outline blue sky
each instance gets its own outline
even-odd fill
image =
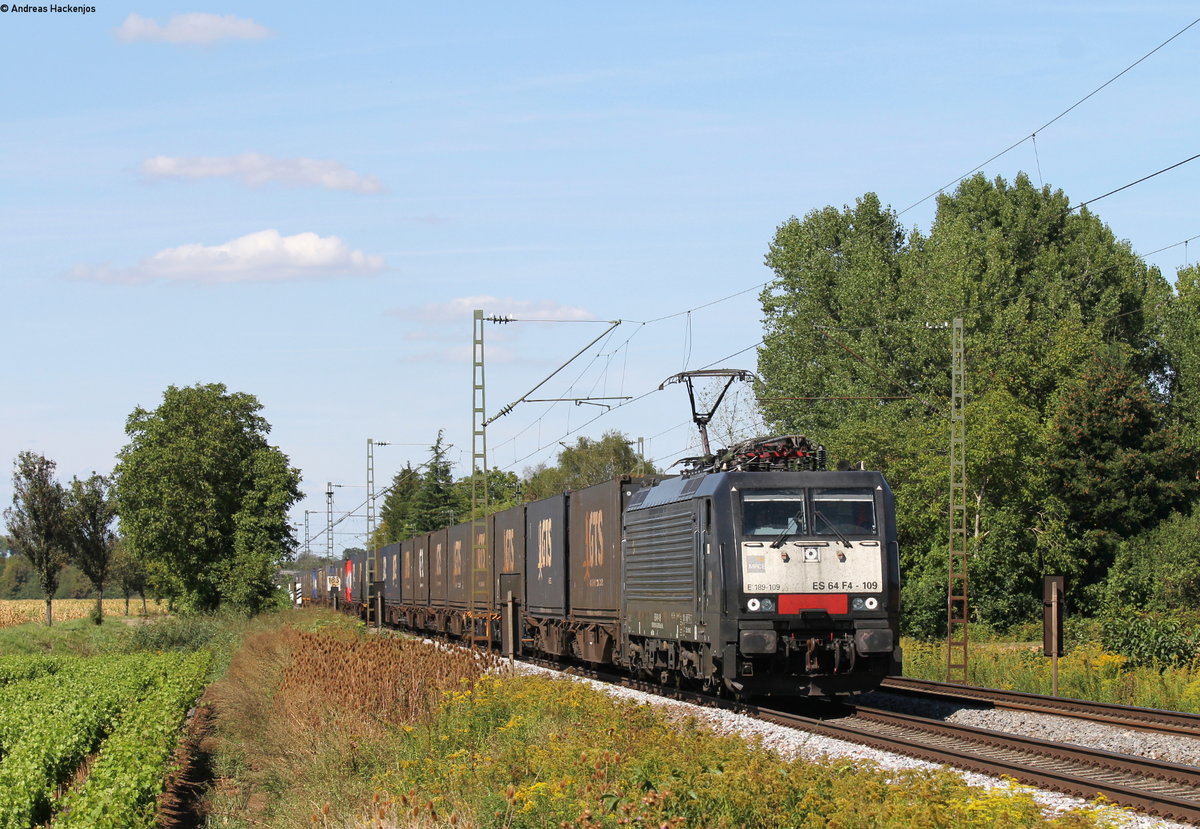
[[[648,453],[662,466],[695,450],[685,394],[678,385],[647,395],[672,373],[712,365],[753,368],[761,327],[755,288],[771,277],[761,262],[776,227],[790,217],[873,192],[901,211],[1039,127],[1196,19],[1196,6],[1184,3],[760,4],[658,3],[362,4],[117,5],[101,0],[87,13],[0,12],[0,219],[2,323],[8,356],[0,369],[0,459],[33,449],[57,461],[62,478],[111,470],[133,407],[155,407],[167,385],[220,382],[260,398],[275,441],[300,469],[314,533],[324,524],[325,482],[336,482],[335,511],[346,512],[365,499],[366,438],[396,443],[376,451],[376,479],[381,485],[406,461],[420,463],[441,428],[457,454],[470,452],[471,310],[573,321],[488,327],[488,412],[516,399],[605,329],[602,320],[626,321],[538,392],[540,397],[629,396],[641,398],[606,415],[599,406],[523,403],[489,430],[492,464],[516,470],[553,460],[560,442],[614,428],[648,440]],[[984,169],[1009,178],[1022,171],[1083,201],[1198,153],[1198,24],[1044,131]],[[1118,236],[1144,254],[1200,234],[1195,198],[1200,160],[1093,205]],[[1148,257],[1168,275],[1200,254],[1197,240]],[[340,523],[334,549],[359,543],[362,519]],[[931,199],[903,212],[904,223],[929,228]],[[11,479],[0,476],[0,503],[11,503]]]

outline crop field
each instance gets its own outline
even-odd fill
[[[44,601],[39,599],[0,600],[0,628],[44,621],[45,607]],[[88,617],[96,605],[95,599],[55,599],[53,603],[53,618],[56,622]],[[105,615],[121,616],[125,614],[125,599],[104,599],[103,605]],[[161,615],[166,613],[166,607],[162,602],[149,601],[147,605],[147,614],[152,615]],[[137,614],[141,612],[141,600],[130,601],[130,612]]]
[[[193,652],[109,654],[91,657],[51,654],[0,657],[0,827],[146,827],[154,825],[156,804],[186,713],[203,688],[212,656],[204,650]]]

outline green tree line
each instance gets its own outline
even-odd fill
[[[1194,514],[1200,441],[1200,267],[1181,269],[1173,285],[1087,208],[1073,210],[1065,193],[1034,185],[1022,174],[1013,182],[976,175],[940,198],[930,231],[903,228],[896,214],[870,192],[843,209],[827,207],[781,224],[765,258],[776,277],[761,294],[766,336],[759,353],[760,401],[767,422],[777,431],[805,433],[828,447],[831,456],[883,470],[896,491],[904,582],[905,627],[930,636],[944,629],[949,491],[950,319],[962,317],[965,325],[968,507],[973,617],[1002,628],[1039,616],[1041,575],[1066,574],[1072,609],[1092,614],[1150,602],[1163,606],[1200,588],[1200,515]]]
[[[70,596],[81,591],[79,575],[87,579],[97,600],[96,621],[101,621],[105,586],[115,582],[126,597],[145,596],[148,589],[180,609],[208,611],[224,604],[254,613],[271,603],[276,592],[274,581],[279,565],[293,555],[296,546],[287,511],[299,498],[300,472],[290,466],[286,455],[266,441],[271,427],[259,413],[262,406],[252,395],[229,391],[220,383],[168,388],[154,411],[137,407],[125,423],[128,440],[110,477],[96,474],[63,487],[54,477],[55,463],[36,452],[22,452],[14,462],[12,506],[3,512],[9,534],[4,546],[12,551],[0,571],[0,597],[24,597],[35,587],[46,602],[46,623],[52,622],[52,599],[66,587]],[[113,523],[119,517],[120,537]]]

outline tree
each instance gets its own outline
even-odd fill
[[[6,509],[4,514],[7,526],[19,552],[27,558],[36,572],[45,602],[46,625],[52,625],[52,599],[58,586],[59,572],[68,560],[68,539],[63,488],[53,477],[56,464],[36,452],[20,452],[14,464],[12,507]]]
[[[136,594],[141,598],[143,615],[147,613],[146,600],[146,592],[148,585],[148,574],[144,562],[137,558],[123,539],[118,539],[115,545],[110,563],[110,574],[122,591],[125,602],[125,615],[129,615],[129,598]]]
[[[271,426],[258,413],[263,407],[253,395],[228,391],[222,383],[179,388],[170,385],[156,410],[135,409],[125,425],[130,441],[121,451],[115,473],[118,508],[122,529],[133,554],[143,561],[162,591],[188,609],[211,610],[224,602],[251,611],[260,608],[275,588],[263,574],[291,555],[295,543],[286,510],[299,499],[299,471],[289,466],[287,456],[266,441]]]
[[[1163,346],[1168,356],[1169,370],[1165,378],[1167,395],[1174,420],[1181,426],[1181,439],[1192,451],[1200,451],[1200,266],[1195,265],[1178,270],[1174,293],[1165,304],[1161,334]]]
[[[26,557],[16,552],[6,558],[3,570],[0,574],[0,599],[16,599],[24,597],[24,591],[34,577],[34,570]]]
[[[110,491],[110,481],[102,475],[94,474],[84,481],[74,477],[66,494],[66,519],[71,561],[84,573],[95,588],[97,595],[96,622],[103,619],[103,594],[116,537],[111,525],[116,516],[116,507]]]
[[[464,508],[464,513],[460,520],[469,520],[498,512],[523,503],[522,493],[523,489],[522,483],[515,473],[494,468],[490,468],[487,473],[486,484],[487,504],[480,516],[474,515],[471,508],[472,495],[474,483],[471,476],[464,477],[457,482],[458,496]]]
[[[1052,502],[1059,520],[1057,533],[1043,535],[1041,541],[1058,556],[1053,567],[1090,585],[1099,585],[1109,570],[1120,542],[1150,528],[1177,510],[1186,509],[1200,491],[1194,474],[1200,454],[1185,445],[1176,426],[1166,424],[1166,405],[1154,399],[1145,379],[1135,375],[1117,353],[1094,355],[1077,380],[1063,387],[1048,424],[1047,467]]]
[[[410,515],[413,535],[430,532],[456,523],[467,508],[461,496],[461,491],[455,484],[448,456],[451,446],[443,443],[443,435],[440,430],[435,443],[430,449],[430,459],[425,465],[425,471],[413,496]]]
[[[556,495],[568,490],[578,489],[625,475],[636,474],[656,474],[654,466],[632,449],[628,440],[622,433],[614,430],[606,432],[598,441],[580,436],[573,446],[564,446],[557,458],[557,465],[553,467],[540,466],[526,473],[525,496],[527,500],[536,500]]]
[[[414,500],[421,484],[421,477],[411,464],[406,464],[405,468],[395,475],[384,496],[380,510],[380,523],[371,542],[373,548],[377,548],[400,541],[414,534],[412,528],[412,514],[414,506]]]
[[[777,275],[762,295],[766,334],[759,356],[759,373],[766,383],[760,398],[768,422],[779,432],[801,432],[827,447],[832,460],[864,461],[886,473],[896,493],[908,631],[931,634],[930,621],[944,617],[944,599],[931,587],[945,572],[948,514],[949,319],[964,317],[967,355],[968,489],[973,608],[978,618],[1001,626],[1031,618],[1039,605],[1037,581],[1055,554],[1094,587],[1103,574],[1084,565],[1089,549],[1050,541],[1104,529],[1095,510],[1067,527],[1073,507],[1055,496],[1063,477],[1049,468],[1046,459],[1069,460],[1054,448],[1056,408],[1066,390],[1077,386],[1093,353],[1105,351],[1145,390],[1187,385],[1171,361],[1187,347],[1190,320],[1183,305],[1168,338],[1161,319],[1171,291],[1165,280],[1088,210],[1072,211],[1065,193],[1033,186],[1023,174],[1013,182],[976,175],[939,199],[936,218],[928,234],[905,230],[872,193],[841,210],[829,207],[781,224],[765,260]],[[1131,446],[1145,439],[1173,414],[1167,409],[1133,427]],[[1085,428],[1103,433],[1120,414],[1100,403]],[[1179,472],[1159,464],[1153,473],[1165,481]],[[1086,438],[1063,451],[1083,451],[1092,438]],[[1073,592],[1090,587],[1075,579]]]

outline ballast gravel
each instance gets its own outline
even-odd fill
[[[534,666],[518,665],[516,670],[541,673],[587,683],[611,696],[663,707],[681,718],[688,717],[706,723],[715,733],[761,740],[762,745],[786,759],[804,759],[818,762],[833,757],[870,761],[885,770],[950,768],[968,783],[990,789],[1017,789],[1029,792],[1048,815],[1079,809],[1099,810],[1111,823],[1132,829],[1187,829],[1191,825],[1163,820],[1111,806],[1097,806],[1082,799],[903,756],[754,719],[745,715],[698,706]],[[1058,716],[976,708],[879,692],[861,697],[858,701],[866,705],[962,724],[1192,765],[1200,764],[1200,740],[1166,738]]]

